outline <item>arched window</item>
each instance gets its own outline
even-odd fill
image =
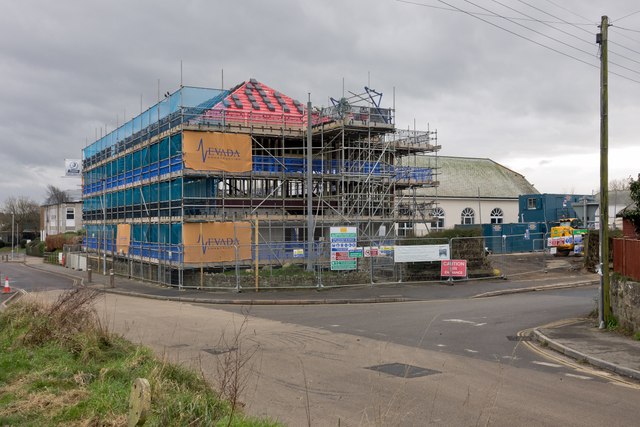
[[[432,215],[433,218],[432,227],[437,230],[444,229],[445,212],[442,208],[438,207],[433,210]]]
[[[490,216],[491,224],[502,224],[504,215],[502,209],[498,208],[495,208],[491,211]]]
[[[473,209],[468,207],[464,209],[463,210],[461,214],[461,224],[466,225],[470,225],[475,223],[475,213]]]

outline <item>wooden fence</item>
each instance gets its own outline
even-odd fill
[[[640,281],[640,240],[632,239],[613,239],[613,267],[614,271],[625,276],[632,278],[633,280]]]

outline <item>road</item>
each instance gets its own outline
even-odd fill
[[[35,269],[26,267],[23,263],[18,263],[4,262],[0,264],[0,270],[1,286],[3,287],[5,283],[5,279],[9,278],[9,284],[12,289],[16,288],[20,288],[30,292],[35,292],[47,290],[60,290],[73,288],[77,280],[65,275],[63,269],[60,274],[47,274]]]
[[[151,346],[159,355],[198,369],[214,384],[237,363],[244,366],[236,378],[244,387],[242,395],[246,412],[278,419],[293,426],[428,425],[481,425],[504,426],[522,425],[567,426],[636,425],[640,388],[583,366],[571,367],[556,359],[550,359],[516,338],[519,331],[569,317],[584,316],[593,309],[597,288],[581,288],[477,299],[455,298],[445,300],[382,304],[303,306],[210,306],[142,299],[115,295],[104,295],[96,306],[106,325],[134,341]]]

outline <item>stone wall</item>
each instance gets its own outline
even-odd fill
[[[619,325],[624,328],[634,331],[640,331],[640,283],[628,280],[618,275],[614,274],[612,277],[610,290],[611,296],[611,307],[614,315],[618,320]]]

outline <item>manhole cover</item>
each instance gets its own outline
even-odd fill
[[[440,373],[442,372],[434,370],[401,363],[392,363],[388,364],[384,364],[365,368],[368,369],[384,373],[390,375],[403,378],[414,378],[426,376]]]
[[[206,352],[213,355],[219,355],[230,352],[236,350],[235,346],[232,348],[213,348],[203,349],[202,351]]]
[[[532,341],[532,337],[528,335],[526,336],[509,336],[505,337],[510,341],[519,342],[525,341],[529,342]]]

